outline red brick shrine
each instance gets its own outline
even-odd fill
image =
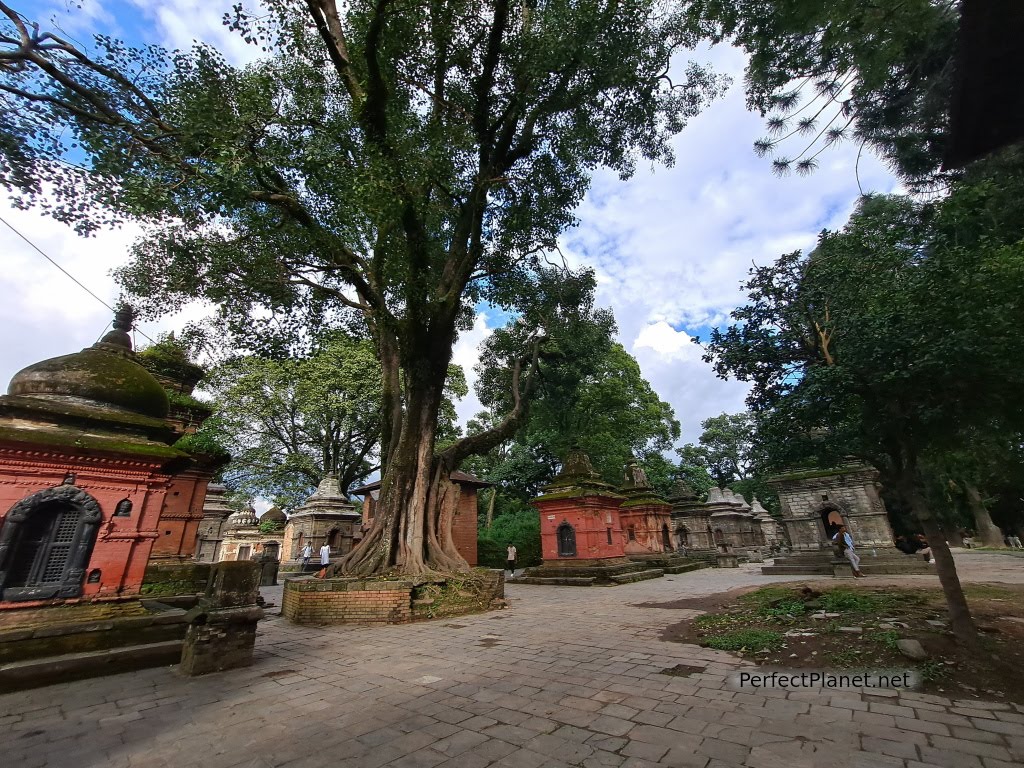
[[[673,552],[670,529],[671,506],[651,488],[644,473],[634,459],[626,465],[623,485],[617,488],[601,480],[584,451],[573,447],[559,475],[532,504],[539,510],[543,565],[528,570],[520,582],[580,586],[621,584],[661,576],[666,572],[681,572],[690,566]]]
[[[0,609],[67,601],[117,598],[139,594],[151,555],[184,558],[191,556],[211,468],[196,457],[172,445],[179,437],[169,421],[169,399],[163,385],[137,361],[131,342],[132,312],[125,308],[118,311],[113,328],[101,341],[79,352],[35,363],[14,375],[6,396],[0,397]]]

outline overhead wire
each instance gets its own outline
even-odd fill
[[[91,290],[61,265],[52,258],[31,240],[13,225],[0,215],[0,223],[2,223],[35,251],[59,270],[92,297],[113,313],[117,311]],[[140,329],[133,327],[133,331],[137,331],[141,335],[152,343],[155,343],[154,340]]]

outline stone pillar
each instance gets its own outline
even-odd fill
[[[259,596],[260,564],[250,561],[229,561],[216,564],[213,568],[206,594],[189,614],[190,621],[183,646],[179,672],[185,675],[193,676],[251,665],[258,621],[265,615],[257,603]]]

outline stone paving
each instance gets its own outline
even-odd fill
[[[0,696],[0,765],[18,767],[273,768],[486,768],[586,767],[789,768],[844,766],[851,768],[1004,768],[1024,762],[1024,707],[981,700],[958,701],[906,691],[730,691],[725,676],[744,664],[726,653],[659,640],[660,631],[693,611],[636,606],[788,579],[763,577],[754,565],[735,570],[705,570],[610,589],[509,585],[510,609],[476,616],[394,627],[297,628],[275,615],[262,623],[254,667],[187,680],[170,669],[149,670]],[[959,555],[966,580],[1024,581],[1024,566],[1008,557]],[[667,676],[663,671],[680,664],[705,668],[690,677]],[[907,577],[902,583],[936,583],[932,577]]]

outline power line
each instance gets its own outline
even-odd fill
[[[0,215],[0,221],[40,255],[59,270],[92,297],[113,313],[116,310],[108,304],[41,249],[26,236]],[[155,343],[153,339],[139,329],[132,328],[152,343]]]

